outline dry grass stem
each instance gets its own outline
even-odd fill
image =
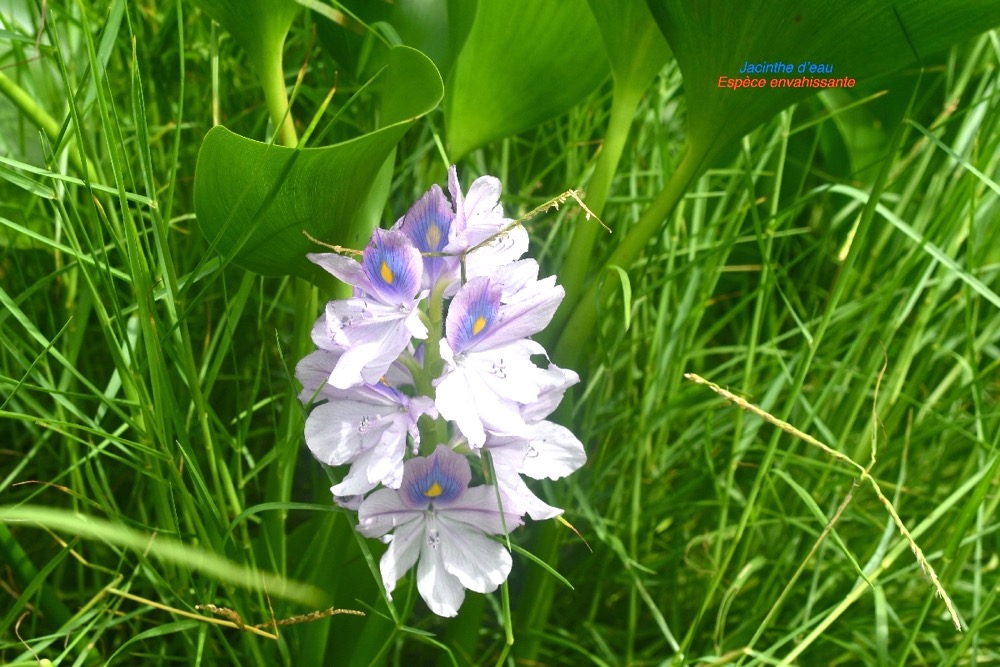
[[[330,608],[288,618],[251,625],[244,622],[238,613],[230,609],[212,604],[200,604],[195,606],[196,610],[210,612],[224,618],[214,618],[193,613],[163,604],[114,588],[109,587],[106,592],[183,617],[221,626],[249,632],[273,640],[277,640],[279,635],[266,632],[261,628],[296,624],[314,621],[334,615],[345,614],[359,616],[365,616],[364,612],[348,609]]]
[[[869,472],[874,462],[874,458],[868,468],[862,466],[850,458],[791,425],[775,417],[768,412],[710,381],[694,373],[686,373],[684,377],[693,382],[705,386],[742,409],[755,415],[785,432],[823,451],[833,458],[858,470],[860,479],[868,482],[874,490],[879,500],[884,506],[903,537],[907,542],[923,572],[929,578],[937,593],[944,601],[956,630],[961,632],[962,628],[959,616],[950,597],[944,589],[935,570],[926,558],[893,506]]]

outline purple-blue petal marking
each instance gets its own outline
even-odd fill
[[[396,231],[375,229],[370,242],[364,251],[362,261],[365,273],[372,285],[386,301],[411,301],[419,291],[422,275],[422,262],[419,252],[405,235]]]
[[[398,225],[398,229],[404,233],[421,253],[426,253],[423,257],[424,273],[424,287],[431,289],[441,276],[457,272],[458,258],[452,257],[434,256],[433,253],[441,253],[448,243],[455,214],[440,187],[434,184],[409,210]]]
[[[400,226],[400,230],[408,237],[421,252],[440,253],[448,241],[450,229],[454,214],[440,187],[434,184],[410,209],[406,214]]]
[[[450,305],[446,323],[446,332],[448,343],[456,354],[461,353],[488,334],[496,321],[503,290],[490,284],[489,278],[479,277],[471,280],[459,291]]]
[[[452,503],[464,494],[468,486],[470,474],[467,461],[459,455],[455,454],[443,446],[438,446],[434,453],[428,458],[417,457],[407,462],[400,491],[407,503],[414,508],[423,507],[433,504],[444,506]]]

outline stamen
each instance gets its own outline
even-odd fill
[[[375,424],[375,420],[368,416],[364,416],[358,424],[357,431],[359,434],[363,434],[367,432],[372,429]]]

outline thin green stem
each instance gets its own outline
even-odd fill
[[[291,500],[296,465],[304,431],[304,417],[295,392],[288,392],[284,400],[285,405],[277,431],[279,452],[276,458],[276,464],[271,467],[267,485],[266,495],[269,502],[287,502]],[[268,513],[265,522],[267,536],[274,560],[274,567],[281,573],[286,573],[288,565],[288,531],[287,527],[288,509]],[[290,284],[295,312],[318,312],[317,289],[307,281],[293,277]],[[311,338],[311,332],[306,320],[297,328],[287,357],[295,363],[307,355],[314,347]]]
[[[42,109],[31,95],[0,70],[0,92],[10,100],[31,122],[43,131],[53,141],[58,137],[61,129],[59,122]],[[89,163],[85,164],[81,157],[79,147],[69,138],[67,142],[70,160],[79,174],[85,174],[89,181],[98,182],[97,174]]]
[[[424,361],[420,368],[414,371],[415,389],[419,395],[431,397],[435,395],[433,380],[441,375],[443,363],[440,353],[440,344],[443,334],[443,305],[445,285],[443,281],[432,292],[428,301],[428,336],[424,343]],[[427,425],[423,437],[423,455],[429,455],[437,445],[448,441],[448,433],[447,424],[441,419],[433,419]]]
[[[443,305],[445,284],[442,280],[432,293],[428,301],[428,336],[424,344],[424,361],[423,365],[424,372],[421,378],[415,378],[418,384],[417,389],[421,394],[428,396],[433,395],[432,380],[440,376],[443,362],[440,353],[440,343],[443,332]]]
[[[642,90],[624,91],[616,89],[612,103],[611,114],[605,139],[593,174],[587,187],[586,203],[595,216],[602,217],[630,130],[636,107],[642,96]],[[560,284],[564,287],[566,295],[550,326],[553,333],[559,332],[572,313],[572,309],[578,302],[588,276],[593,276],[591,257],[598,234],[598,225],[590,221],[574,226],[569,250],[560,277]]]
[[[17,539],[10,531],[5,523],[0,523],[0,553],[14,574],[16,582],[23,588],[33,586],[37,588],[37,606],[45,616],[49,618],[53,626],[62,626],[70,621],[72,614],[59,597],[56,591],[40,575],[38,570]]]
[[[58,136],[60,129],[59,123],[37,104],[33,97],[5,74],[0,70],[0,93],[4,94],[30,121],[45,132],[51,138]]]
[[[804,382],[835,313],[846,291],[848,283],[852,282],[852,270],[871,226],[879,199],[884,191],[893,160],[897,154],[903,134],[904,123],[900,121],[887,152],[884,164],[872,188],[871,194],[859,221],[855,238],[850,250],[841,267],[825,309],[811,341],[807,341],[803,347],[800,359],[796,361],[795,375],[787,392],[789,399],[776,419],[787,422],[794,407],[798,401]],[[745,502],[745,509],[739,520],[725,557],[719,564],[704,597],[704,603],[695,615],[681,644],[680,655],[684,655],[692,644],[703,617],[716,594],[741,542],[767,475],[777,453],[778,432],[770,440],[760,465],[759,472]],[[920,84],[915,87],[906,115],[908,114]]]
[[[628,268],[640,254],[648,242],[681,200],[689,185],[699,176],[710,161],[710,155],[689,147],[683,159],[664,190],[656,197],[640,218],[636,225],[624,238],[597,274],[603,274],[608,267],[613,265]],[[614,291],[615,282],[607,281],[599,288],[600,283],[594,282],[575,306],[553,352],[560,364],[573,367],[591,341],[600,305],[606,301]]]
[[[298,138],[289,106],[289,100],[286,89],[282,57],[280,47],[273,53],[263,53],[256,61],[256,71],[264,92],[265,100],[273,125],[277,128],[276,137],[277,143],[290,147],[295,147],[298,143]]]

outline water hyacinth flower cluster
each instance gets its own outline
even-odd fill
[[[523,257],[528,248],[528,232],[502,215],[500,181],[488,175],[477,179],[463,195],[454,166],[449,171],[450,202],[439,186],[431,187],[390,230],[376,229],[359,259],[336,253],[311,254],[308,258],[354,289],[352,298],[330,302],[311,332],[317,349],[300,361],[295,372],[303,387],[299,399],[313,406],[305,424],[305,441],[315,457],[328,466],[349,466],[347,473],[331,489],[336,503],[358,512],[358,531],[389,543],[379,565],[385,589],[390,596],[400,578],[416,564],[418,590],[432,611],[443,616],[455,616],[467,590],[490,593],[506,580],[512,567],[511,555],[498,537],[521,525],[525,516],[541,521],[562,513],[533,494],[523,477],[560,479],[582,466],[586,457],[581,443],[568,429],[547,420],[578,376],[549,362],[544,348],[530,338],[548,324],[565,293],[552,277],[540,279],[537,261]]]

